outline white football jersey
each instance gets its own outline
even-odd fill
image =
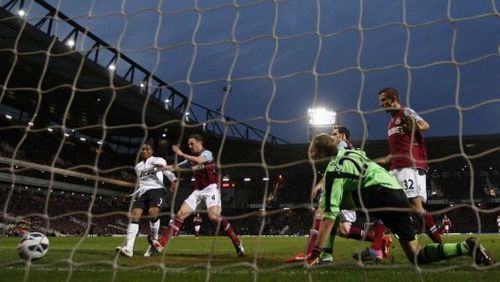
[[[144,192],[153,189],[164,189],[165,187],[163,181],[164,174],[172,181],[176,179],[175,175],[169,171],[162,171],[155,168],[155,165],[159,165],[164,166],[167,164],[165,159],[158,157],[151,157],[144,161],[140,161],[135,167],[136,175],[137,175],[138,187],[134,194],[138,192],[140,197]]]

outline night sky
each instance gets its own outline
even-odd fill
[[[351,128],[353,140],[370,139],[385,139],[388,115],[379,108],[377,92],[382,88],[390,86],[400,89],[402,102],[414,109],[432,125],[426,136],[457,136],[461,134],[485,134],[500,133],[500,29],[500,17],[494,15],[500,10],[500,0],[405,1],[399,0],[359,1],[350,0],[320,1],[304,0],[270,1],[215,0],[207,1],[60,1],[52,0],[48,2],[92,32],[120,50],[198,103],[212,109],[221,108],[224,114],[264,130],[269,127],[272,134],[295,143],[307,142],[307,107],[324,106],[337,112],[338,123]],[[88,50],[86,42],[77,42],[77,50]],[[231,84],[232,91],[226,98],[222,87]],[[66,33],[62,24],[59,31],[62,37]],[[35,9],[28,17],[37,17]]]

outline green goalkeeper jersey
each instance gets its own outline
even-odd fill
[[[325,213],[326,217],[334,219],[339,213],[341,208],[349,209],[356,208],[353,198],[358,194],[358,189],[363,189],[378,188],[382,187],[390,189],[402,189],[396,178],[383,168],[368,158],[363,150],[355,149],[340,149],[335,157],[331,159],[326,169],[324,179],[324,192],[322,193],[321,208]]]

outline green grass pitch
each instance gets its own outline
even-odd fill
[[[286,264],[285,259],[304,249],[307,239],[303,237],[242,237],[246,251],[246,257],[238,258],[229,239],[225,237],[203,237],[196,239],[190,236],[174,238],[164,253],[150,258],[144,258],[143,254],[147,246],[145,237],[137,237],[134,258],[118,257],[115,252],[115,247],[124,244],[124,237],[66,237],[50,238],[50,248],[48,254],[40,260],[29,263],[20,259],[15,248],[20,238],[0,238],[0,281],[185,281],[288,281],[426,281],[500,281],[500,264],[486,268],[478,268],[472,265],[470,257],[463,257],[418,268],[409,264],[403,255],[400,247],[397,241],[392,250],[394,261],[387,260],[380,264],[368,263],[361,265],[351,258],[352,253],[367,247],[368,243],[340,238],[336,238],[334,263],[306,270],[298,264]],[[487,249],[500,258],[500,235],[490,234],[478,236]],[[444,235],[444,242],[458,242],[465,239],[466,235]],[[420,239],[423,244],[430,242],[426,237],[421,235]]]

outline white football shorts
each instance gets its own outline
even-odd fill
[[[425,203],[427,199],[426,184],[426,175],[425,170],[421,169],[413,168],[405,168],[401,169],[394,169],[389,172],[396,177],[398,181],[402,186],[407,197],[409,199],[417,197],[421,197],[423,202]]]
[[[202,190],[194,190],[190,195],[184,202],[188,204],[192,211],[195,211],[199,204],[204,200],[207,209],[213,206],[217,206],[221,207],[221,195],[220,191],[217,186],[217,184],[210,184]]]
[[[342,209],[341,212],[341,216],[340,218],[341,222],[349,222],[353,223],[356,222],[357,216],[356,217],[356,212],[353,210],[348,210]]]

